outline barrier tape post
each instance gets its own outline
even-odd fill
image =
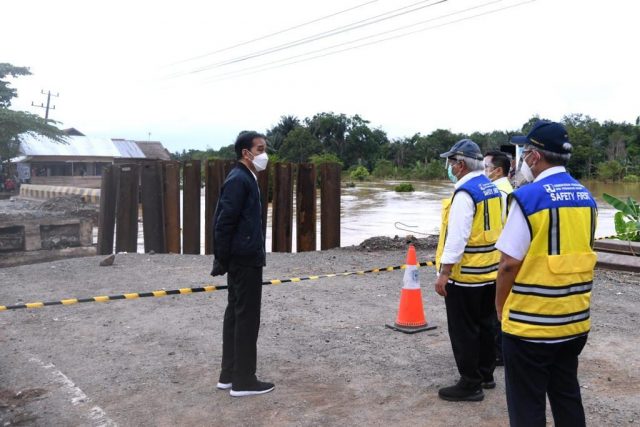
[[[193,288],[184,288],[169,290],[158,290],[149,292],[137,293],[130,293],[108,296],[98,296],[87,298],[71,298],[53,301],[43,302],[34,302],[21,304],[7,305],[0,305],[0,311],[7,311],[11,310],[40,308],[58,305],[73,305],[81,303],[98,302],[106,302],[115,300],[132,299],[136,299],[148,297],[162,297],[170,295],[181,295],[204,292],[211,292],[229,288],[225,285],[218,286],[210,285],[206,286]],[[269,280],[261,282],[263,286],[272,285],[279,285],[285,283],[295,283],[303,281],[335,277],[344,277],[354,275],[361,275],[373,273],[388,272],[398,270],[405,269],[407,265],[400,265],[366,270],[327,274],[294,278]],[[435,261],[428,261],[419,263],[419,267],[435,266]]]

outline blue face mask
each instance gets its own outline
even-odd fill
[[[453,173],[451,164],[449,164],[447,168],[447,172],[448,176],[451,181],[451,182],[455,184],[458,180],[456,176]]]

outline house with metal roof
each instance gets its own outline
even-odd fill
[[[135,140],[96,138],[72,134],[66,137],[66,143],[58,143],[46,137],[29,135],[21,137],[20,151],[21,157],[16,159],[18,174],[21,182],[44,185],[62,185],[79,187],[100,188],[102,171],[105,166],[113,163],[130,161],[135,162],[148,159],[168,160],[168,153],[161,143],[157,142],[143,150]]]

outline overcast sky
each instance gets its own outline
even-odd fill
[[[277,123],[283,114],[303,118],[322,111],[360,115],[395,138],[444,128],[459,132],[517,129],[534,114],[558,120],[568,113],[585,113],[599,120],[634,122],[640,111],[640,24],[640,2],[633,0],[502,0],[428,0],[330,0],[148,1],[112,0],[108,2],[22,0],[5,3],[0,31],[0,61],[30,67],[33,75],[12,80],[20,95],[12,107],[44,115],[44,110],[30,106],[46,101],[40,90],[59,92],[49,116],[90,136],[148,140],[161,140],[169,150],[217,148],[232,143],[239,130],[252,129],[263,131]]]

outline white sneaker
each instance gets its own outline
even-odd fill
[[[232,387],[232,383],[224,383],[218,382],[217,384],[217,388],[221,390],[226,390],[231,388]]]
[[[231,396],[236,397],[264,394],[274,390],[275,387],[274,384],[266,382],[257,381],[256,383],[252,385],[247,387],[243,387],[239,389],[231,389],[230,394]]]

